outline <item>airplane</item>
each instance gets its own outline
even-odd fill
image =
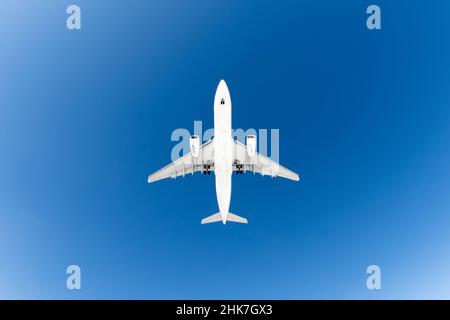
[[[214,137],[200,146],[199,136],[195,135],[190,137],[190,152],[154,173],[148,177],[148,184],[166,178],[174,178],[201,171],[204,175],[209,175],[213,170],[215,175],[216,196],[219,208],[219,212],[205,218],[201,220],[201,224],[205,224],[222,221],[224,225],[228,221],[240,223],[248,223],[247,219],[229,212],[231,196],[232,173],[242,174],[246,172],[258,173],[264,176],[281,177],[296,181],[300,180],[298,174],[280,165],[274,161],[256,151],[256,135],[247,135],[245,145],[234,139],[232,135],[232,124],[231,120],[232,109],[230,93],[225,81],[221,80],[216,91],[214,101]]]

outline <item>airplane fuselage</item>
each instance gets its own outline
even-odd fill
[[[222,80],[219,84],[215,95],[214,104],[214,141],[215,145],[214,156],[214,167],[216,190],[216,194],[219,208],[222,219],[225,224],[229,210],[231,195],[232,177],[233,169],[232,165],[233,159],[233,148],[232,123],[231,114],[232,110],[230,94],[226,83]]]

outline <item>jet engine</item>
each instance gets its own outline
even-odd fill
[[[199,156],[199,151],[200,147],[199,136],[197,135],[192,135],[190,138],[190,150],[193,157],[196,158]]]
[[[255,135],[248,135],[246,138],[247,153],[249,157],[253,157],[256,153],[256,149],[257,139]]]

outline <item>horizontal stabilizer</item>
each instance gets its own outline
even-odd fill
[[[231,213],[228,213],[227,218],[226,220],[238,223],[242,223],[246,224],[248,223],[247,219]]]
[[[219,213],[214,214],[203,219],[202,218],[201,224],[205,224],[222,221],[224,224],[228,221],[239,223],[243,223],[247,224],[248,223],[247,219],[231,213],[226,213],[222,215],[219,211]]]
[[[206,224],[215,222],[222,221],[222,216],[219,211],[219,213],[214,214],[203,219],[202,218],[201,224]]]

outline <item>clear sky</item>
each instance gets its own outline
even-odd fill
[[[450,298],[450,26],[448,1],[190,1],[3,0],[0,4],[0,298],[211,298],[369,298]],[[172,130],[179,128],[193,129],[194,120],[202,120],[205,129],[213,126],[213,95],[220,79],[227,80],[233,103],[233,126],[241,128],[280,128],[280,162],[301,174],[301,182],[250,175],[234,176],[230,211],[248,218],[250,224],[200,225],[200,219],[218,211],[213,176],[198,175],[175,181],[168,180],[149,185],[146,176],[170,162]],[[382,30],[370,31],[366,28],[366,7],[374,2],[382,9]],[[82,10],[82,30],[69,31],[66,27],[66,7],[75,2]],[[78,264],[82,271],[82,291],[66,290],[66,266]],[[382,269],[382,290],[366,289],[366,268],[375,263]]]

